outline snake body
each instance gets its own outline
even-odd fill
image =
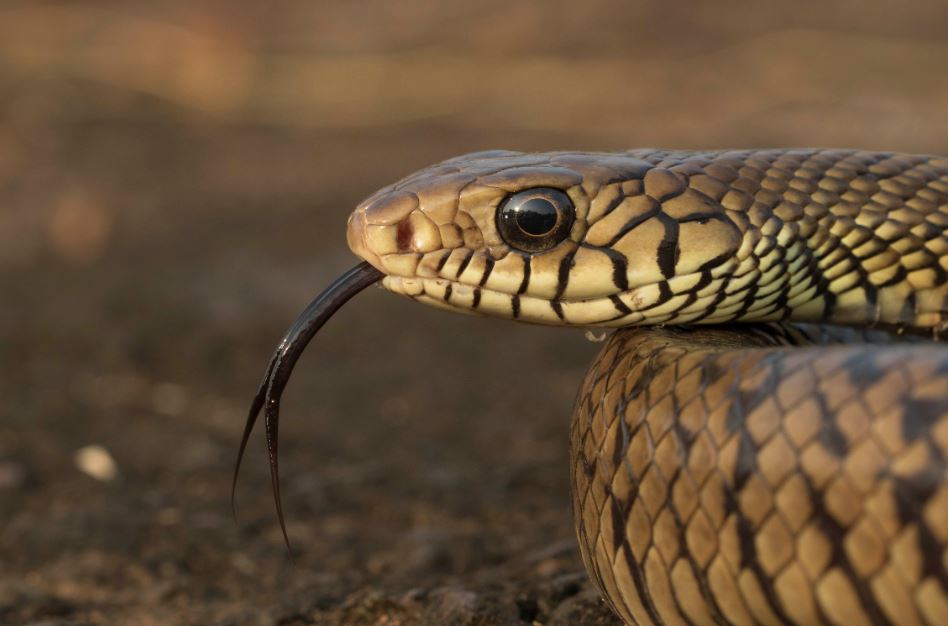
[[[611,338],[587,376],[572,423],[572,473],[575,523],[587,568],[614,610],[630,624],[944,624],[948,618],[948,484],[945,459],[948,454],[948,352],[944,347],[895,344],[876,346],[853,333],[848,344],[826,328],[763,328],[681,332],[670,327],[649,332],[619,332]]]
[[[948,348],[936,338],[948,325],[948,158],[858,151],[793,149],[701,152],[638,150],[620,154],[479,152],[445,161],[377,192],[358,206],[348,222],[349,247],[371,265],[385,288],[437,307],[553,325],[619,327],[593,363],[577,398],[571,429],[573,506],[585,566],[607,602],[629,624],[945,624],[948,616]],[[875,326],[928,336],[878,343],[881,333],[854,330]],[[276,407],[281,389],[264,379],[256,406]]]

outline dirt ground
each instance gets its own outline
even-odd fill
[[[0,624],[616,625],[587,580],[573,538],[567,464],[568,419],[574,392],[597,348],[582,333],[446,315],[373,288],[353,300],[309,347],[287,392],[281,436],[283,494],[294,558],[288,559],[276,521],[261,436],[253,437],[238,490],[238,526],[228,503],[232,467],[246,409],[271,350],[298,310],[356,259],[345,248],[343,224],[353,205],[377,188],[439,159],[490,147],[526,150],[821,145],[948,153],[948,5],[934,0],[895,5],[857,1],[775,3],[521,2],[238,2],[208,1],[46,3],[4,1],[0,12]]]

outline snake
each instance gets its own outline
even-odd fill
[[[361,261],[317,297],[290,327],[267,366],[246,420],[234,475],[258,416],[263,414],[274,500],[288,547],[279,489],[278,432],[281,396],[300,353],[324,323],[351,297],[371,284],[441,309],[555,326],[614,329],[593,361],[577,394],[570,427],[572,509],[580,551],[587,573],[607,604],[627,624],[710,625],[735,624],[947,624],[948,610],[948,347],[939,335],[948,328],[948,157],[840,149],[772,149],[693,151],[644,149],[613,153],[486,151],[448,159],[385,187],[361,202],[347,220],[347,243]]]

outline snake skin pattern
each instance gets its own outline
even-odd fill
[[[608,342],[583,382],[572,426],[572,475],[576,526],[587,568],[615,611],[631,624],[943,624],[948,614],[948,351],[941,346],[852,344],[827,347],[788,347],[764,329],[684,332],[667,329],[619,331]]]
[[[586,567],[612,608],[629,624],[946,624],[948,614],[948,348],[936,339],[948,326],[948,158],[839,150],[680,152],[642,150],[617,154],[488,152],[447,160],[376,193],[359,206],[349,220],[348,241],[354,252],[384,273],[383,287],[437,307],[554,325],[661,328],[625,328],[613,335],[591,367],[574,409],[571,438],[574,514]],[[506,196],[536,186],[565,191],[576,210],[568,237],[545,252],[527,253],[506,244],[494,216]],[[791,325],[747,325],[712,331],[703,325],[736,322],[805,322],[884,327],[934,335],[935,341],[887,343],[833,343],[825,326],[805,331]]]
[[[762,321],[785,319],[937,327],[945,324],[948,271],[948,162],[945,158],[848,151],[812,150],[771,150],[703,153],[635,151],[624,154],[555,153],[538,155],[492,152],[459,157],[420,172],[370,197],[349,217],[348,242],[355,253],[385,272],[384,287],[435,306],[556,325],[601,326],[695,322]],[[576,220],[569,238],[548,252],[532,255],[511,249],[500,237],[494,220],[495,208],[507,194],[540,185],[564,190],[576,205]]]

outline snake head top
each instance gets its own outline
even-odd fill
[[[689,187],[688,162],[657,168],[655,152],[618,154],[562,153],[538,154],[494,151],[457,157],[421,171],[377,192],[359,205],[349,219],[347,239],[352,250],[384,274],[381,285],[392,291],[438,307],[553,325],[616,326],[667,321],[672,315],[688,315],[681,309],[686,297],[695,312],[707,312],[716,289],[708,289],[704,299],[700,292],[733,268],[742,243],[741,230],[720,200],[726,187],[708,176]],[[733,179],[738,174],[721,165],[721,177]]]

